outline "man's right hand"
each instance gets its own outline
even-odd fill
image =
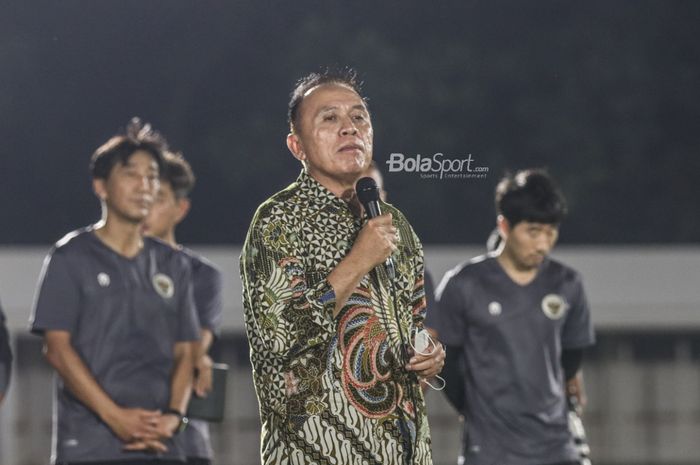
[[[134,443],[143,443],[140,450],[163,451],[167,450],[160,440],[157,431],[158,418],[162,415],[159,411],[153,411],[137,408],[123,408],[117,405],[101,387],[74,348],[71,341],[71,333],[63,330],[50,330],[45,333],[45,348],[44,353],[48,362],[54,367],[70,391],[92,411],[96,413],[108,426],[117,437],[131,448]]]
[[[333,316],[337,317],[349,297],[363,277],[377,266],[381,264],[396,250],[398,241],[397,230],[393,225],[391,213],[387,213],[367,221],[359,233],[349,253],[334,269],[327,278],[334,291],[336,299]]]
[[[367,221],[361,230],[350,252],[363,267],[368,271],[381,264],[396,250],[398,241],[398,230],[393,226],[391,213],[386,213]]]
[[[104,420],[110,428],[123,442],[128,443],[136,441],[147,441],[159,439],[158,429],[159,421],[161,414],[159,411],[147,410],[139,408],[124,408],[119,407]]]
[[[162,452],[167,452],[168,450],[166,446],[161,441],[153,439],[154,440],[139,440],[126,444],[123,449],[127,451],[135,451]]]

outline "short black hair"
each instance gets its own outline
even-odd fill
[[[517,172],[513,175],[507,174],[499,183],[496,188],[495,201],[497,212],[507,219],[511,228],[523,221],[550,224],[560,224],[567,212],[566,199],[545,170],[537,169],[528,169]]]
[[[344,85],[355,91],[360,96],[366,107],[367,105],[367,99],[361,93],[362,82],[358,78],[357,72],[353,68],[347,67],[342,68],[327,68],[319,72],[311,73],[304,77],[298,80],[291,94],[288,108],[287,119],[292,133],[298,125],[298,116],[299,108],[307,92],[316,87],[321,85],[332,84]]]
[[[153,130],[150,124],[143,123],[139,118],[135,117],[130,120],[124,134],[115,135],[97,149],[92,155],[90,165],[90,173],[94,179],[108,179],[113,168],[117,163],[126,164],[135,152],[142,150],[151,154],[160,171],[163,171],[164,153],[168,148],[167,142],[161,134]]]
[[[190,165],[181,153],[166,151],[164,154],[164,166],[160,173],[160,177],[162,181],[169,183],[176,198],[179,199],[188,197],[194,186],[196,181],[195,176]]]

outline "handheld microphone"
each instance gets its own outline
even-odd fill
[[[369,218],[374,218],[381,215],[381,211],[379,203],[379,191],[376,183],[374,179],[370,177],[363,177],[357,181],[355,188],[358,199],[363,206]],[[384,264],[385,269],[390,279],[395,279],[395,267],[391,255],[386,260]]]

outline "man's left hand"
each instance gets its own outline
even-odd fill
[[[445,360],[445,351],[443,345],[432,340],[430,345],[429,345],[425,355],[414,353],[406,367],[407,370],[415,372],[420,378],[430,378],[439,374],[444,366]]]
[[[213,361],[208,355],[204,354],[196,363],[197,376],[194,382],[194,388],[195,394],[199,397],[205,397],[212,390],[212,371]]]
[[[578,402],[579,414],[581,414],[587,403],[587,397],[585,392],[583,380],[583,376],[580,370],[574,377],[567,381],[566,385],[567,395],[575,396]]]
[[[171,438],[175,433],[175,431],[179,425],[180,420],[178,416],[170,413],[158,415],[156,422],[156,433],[159,439],[138,439],[129,443],[124,446],[124,450],[131,451],[148,451],[158,453],[163,453],[168,451],[167,446],[161,441]]]

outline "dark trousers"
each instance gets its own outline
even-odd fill
[[[187,465],[210,465],[212,464],[211,460],[202,458],[188,458],[186,464]]]
[[[188,458],[186,462],[171,460],[163,460],[153,459],[141,460],[143,459],[135,460],[114,461],[98,462],[78,462],[74,463],[66,462],[60,462],[55,465],[212,465],[211,460],[202,458]]]
[[[544,465],[581,465],[581,462],[577,461],[570,461],[566,462],[559,462],[555,463],[541,464]],[[467,465],[469,464],[464,464]]]
[[[59,462],[55,465],[185,465],[185,462],[174,460],[145,459],[144,459],[138,459],[134,460],[122,460],[112,461],[90,462]]]

